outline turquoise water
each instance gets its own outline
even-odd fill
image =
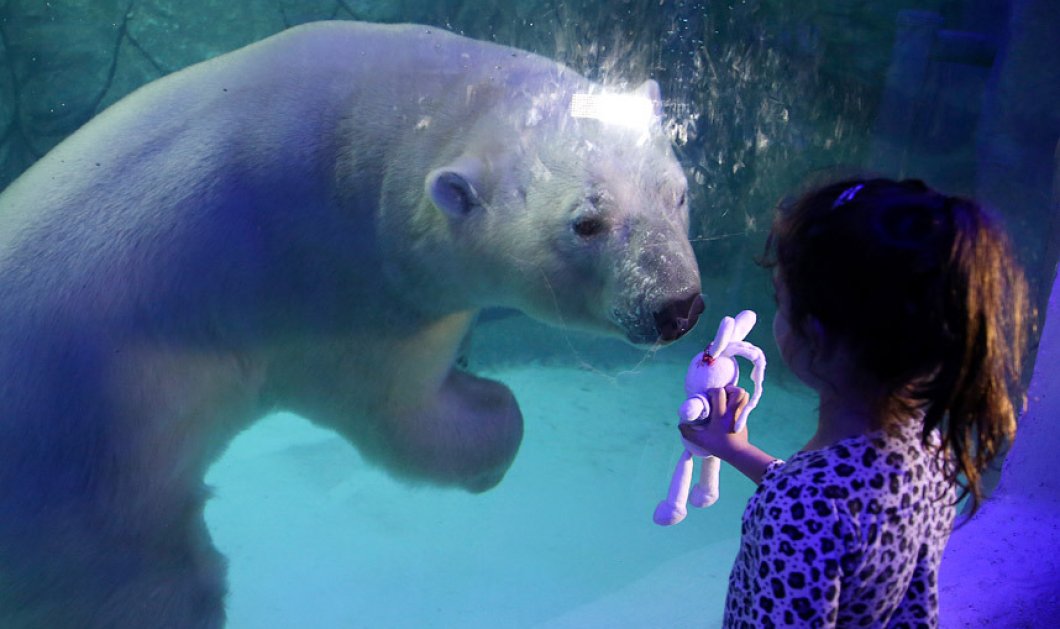
[[[595,369],[571,353],[572,364],[531,364],[490,369],[485,374],[509,384],[522,404],[527,433],[515,463],[500,486],[482,495],[403,486],[365,464],[348,443],[292,415],[273,416],[240,436],[206,479],[216,490],[206,514],[216,544],[230,559],[230,627],[304,627],[309,613],[314,627],[566,627],[718,626],[730,566],[737,550],[740,516],[753,484],[729,468],[722,469],[720,501],[708,509],[691,511],[684,522],[664,529],[651,522],[656,503],[664,497],[681,448],[674,426],[684,396],[685,353],[676,348],[636,366]],[[813,433],[814,399],[792,383],[770,383],[768,372],[765,397],[750,421],[751,435],[767,450],[787,458]],[[532,324],[509,320],[495,325],[509,330],[484,330],[479,344],[521,325],[549,335]]]
[[[521,403],[526,433],[516,461],[499,487],[480,495],[398,483],[369,464],[346,441],[291,414],[271,415],[238,437],[205,479],[215,490],[205,515],[216,546],[229,560],[228,626],[239,629],[266,627],[608,627],[717,626],[750,482],[724,467],[720,502],[667,529],[652,524],[653,507],[664,495],[681,447],[674,429],[687,361],[709,341],[719,317],[754,307],[761,319],[751,339],[767,351],[766,393],[749,426],[756,443],[781,458],[797,450],[812,433],[815,400],[786,373],[771,343],[772,300],[768,274],[755,265],[776,199],[813,175],[836,168],[922,178],[947,192],[975,195],[997,210],[1013,234],[1043,306],[1059,254],[1060,56],[1055,44],[1060,14],[1052,0],[808,0],[796,6],[785,0],[627,2],[524,0],[519,2],[247,1],[198,0],[193,2],[71,0],[33,3],[0,2],[0,188],[69,134],[138,86],[303,22],[322,19],[415,22],[537,52],[603,82],[660,81],[669,135],[690,183],[691,233],[708,307],[700,326],[675,346],[649,353],[568,331],[549,330],[522,317],[497,317],[475,329],[471,370],[509,385]]]

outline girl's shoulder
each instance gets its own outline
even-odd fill
[[[882,514],[886,511],[905,511],[921,503],[920,499],[929,494],[937,495],[947,487],[937,438],[924,444],[915,425],[911,423],[892,432],[877,431],[844,439],[822,449],[798,452],[782,465],[771,467],[763,477],[759,493],[795,499],[834,501],[831,509],[839,508],[853,516]]]

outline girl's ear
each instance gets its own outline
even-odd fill
[[[831,349],[831,340],[819,319],[812,315],[807,315],[805,323],[805,332],[807,337],[810,342],[812,351],[815,356],[826,357]]]

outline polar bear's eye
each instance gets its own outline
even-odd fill
[[[572,226],[573,231],[579,236],[583,238],[588,238],[597,235],[605,230],[606,224],[602,218],[593,216],[594,217],[583,217],[576,220]]]
[[[686,199],[687,194],[686,191],[682,191],[679,195],[677,202],[677,207],[682,207],[686,204],[687,198]]]

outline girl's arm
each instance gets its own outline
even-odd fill
[[[760,484],[762,479],[770,464],[778,460],[755,446],[748,443],[745,448],[734,450],[724,455],[719,454],[715,455],[724,460],[757,484]]]
[[[747,425],[739,432],[731,432],[735,424],[735,420],[749,399],[747,392],[737,386],[730,386],[723,389],[712,389],[707,391],[711,409],[707,420],[679,424],[679,429],[684,438],[730,464],[757,484],[761,482],[762,477],[770,464],[777,459],[748,442]]]

